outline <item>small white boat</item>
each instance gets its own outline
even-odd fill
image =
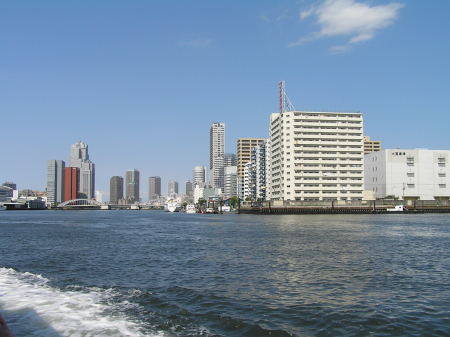
[[[188,214],[192,214],[196,213],[196,209],[194,204],[190,204],[186,205],[186,213]]]
[[[398,205],[393,208],[387,208],[386,211],[391,212],[403,212],[404,210],[404,206],[402,205]]]
[[[6,210],[6,206],[5,206],[2,204],[0,204],[0,211],[5,211]]]
[[[206,208],[206,213],[215,213],[215,209],[213,208]]]
[[[221,208],[222,212],[230,212],[231,211],[231,207],[229,206],[222,206]]]

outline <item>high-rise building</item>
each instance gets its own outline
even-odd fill
[[[102,203],[103,201],[103,194],[99,191],[97,189],[96,194],[96,201]]]
[[[251,150],[251,164],[251,194],[252,200],[262,200],[260,201],[270,200],[270,161],[268,160],[270,157],[270,150],[269,141],[267,140],[262,142]]]
[[[64,182],[65,180],[64,189],[64,201],[68,201],[70,200],[77,199],[78,198],[79,184],[80,179],[79,176],[80,169],[77,167],[66,167],[64,171],[65,171],[64,176],[65,174]]]
[[[193,193],[191,193],[193,190],[193,186],[194,186],[192,182],[191,183],[189,179],[186,183],[186,193],[187,195],[191,195]]]
[[[149,177],[149,198],[150,200],[159,198],[160,195],[161,197],[161,179],[159,176]]]
[[[126,171],[126,198],[129,203],[139,202],[139,171],[135,169],[130,170]]]
[[[71,151],[69,161],[70,167],[77,167],[80,169],[79,182],[79,186],[78,197],[82,198],[93,199],[95,192],[95,165],[89,159],[88,149],[88,145],[80,141],[75,144],[71,145]]]
[[[232,153],[225,153],[223,157],[223,165],[221,170],[220,171],[220,176],[219,180],[220,182],[220,186],[222,186],[222,192],[225,192],[225,168],[228,167],[232,167],[236,166],[236,154]],[[234,197],[237,194],[233,194]]]
[[[6,182],[1,185],[4,186],[11,188],[13,190],[17,190],[17,187],[15,183],[11,182]]]
[[[381,151],[381,141],[372,141],[370,140],[370,136],[364,136],[364,154],[373,153],[371,152]]]
[[[113,176],[110,180],[110,204],[118,204],[118,200],[123,199],[123,190],[124,192],[123,184],[124,182],[123,177],[119,176]]]
[[[169,197],[175,195],[173,194],[178,194],[178,182],[174,180],[170,180],[168,184],[168,195]]]
[[[47,203],[51,205],[58,203],[64,202],[64,176],[65,162],[61,160],[48,160],[47,165]]]
[[[259,138],[239,138],[237,141],[237,174],[238,196],[239,198],[244,199],[248,196],[244,192],[244,168],[247,163],[251,161],[251,150],[256,146],[265,141],[267,139]]]
[[[270,147],[271,175],[270,180],[272,193],[271,200],[362,200],[364,193],[364,181],[363,116],[360,112],[352,113],[297,111],[284,111],[280,113],[273,113],[270,117]]]
[[[195,166],[193,172],[192,171],[193,177],[193,181],[194,187],[196,183],[206,183],[207,181],[207,168],[203,166]]]
[[[224,168],[224,189],[223,194],[225,199],[227,199],[233,197],[237,195],[237,166],[228,166]]]
[[[223,162],[225,151],[225,124],[216,122],[212,124],[210,131],[210,185],[213,187],[223,188],[223,179],[221,183],[221,171],[223,166]]]

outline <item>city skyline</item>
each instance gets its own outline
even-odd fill
[[[139,168],[143,181],[154,175],[161,176],[164,195],[168,180],[183,182],[191,179],[191,167],[207,164],[209,142],[208,129],[214,120],[227,124],[226,150],[235,154],[237,138],[268,138],[269,115],[278,111],[278,81],[285,80],[287,93],[296,110],[360,111],[364,116],[364,134],[383,142],[383,148],[414,148],[447,149],[450,138],[445,128],[449,106],[449,47],[446,36],[450,25],[445,15],[450,9],[449,2],[430,3],[397,1],[364,2],[335,0],[286,3],[237,2],[177,5],[115,2],[107,6],[97,3],[73,3],[63,4],[38,1],[31,4],[4,3],[0,15],[0,47],[4,50],[0,81],[3,125],[17,125],[22,134],[38,134],[39,141],[30,142],[28,137],[18,137],[17,128],[4,128],[4,137],[16,144],[3,149],[8,164],[1,167],[0,180],[16,182],[20,189],[44,190],[46,186],[46,159],[67,159],[67,146],[80,138],[87,144],[96,165],[96,188],[108,199],[110,178],[132,167]],[[357,15],[344,30],[344,23],[349,21],[343,11],[335,11],[331,22],[322,16],[334,4],[354,14],[356,5],[363,6],[372,23],[371,28],[361,25]],[[132,128],[123,128],[128,113],[138,120]],[[141,199],[148,199],[148,189],[142,184]],[[165,112],[169,102],[171,114]],[[14,119],[21,115],[20,124]],[[434,118],[423,118],[432,113]]]

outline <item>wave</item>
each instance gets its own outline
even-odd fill
[[[42,276],[26,272],[22,273],[9,268],[0,268],[0,306],[1,312],[14,334],[18,336],[27,336],[32,335],[37,337],[64,336],[127,336],[131,337],[150,336],[164,336],[164,332],[150,332],[143,322],[135,321],[123,312],[136,304],[125,301],[110,300],[114,295],[114,289],[108,289],[77,287],[62,289],[55,288],[48,285],[49,280]]]

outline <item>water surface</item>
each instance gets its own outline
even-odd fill
[[[435,335],[450,336],[450,257],[450,235],[449,216],[445,214],[389,215],[211,215],[175,213],[156,211],[92,211],[9,211],[0,213],[0,310],[17,336],[351,336]]]

